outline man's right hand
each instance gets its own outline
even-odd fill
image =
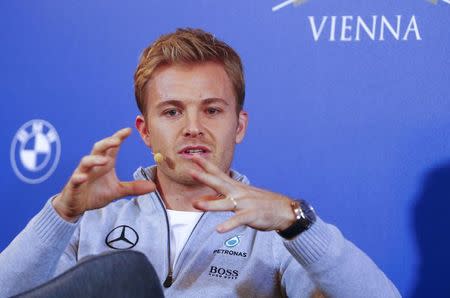
[[[91,153],[83,158],[60,194],[54,198],[52,203],[54,208],[61,217],[68,221],[76,221],[85,211],[104,207],[112,201],[119,198],[130,195],[140,195],[154,191],[157,188],[153,182],[145,180],[126,182],[119,181],[116,174],[115,167],[116,159],[119,148],[122,143],[131,133],[131,128],[125,128],[117,132],[113,135],[98,142],[94,146]]]

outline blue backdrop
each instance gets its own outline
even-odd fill
[[[441,297],[450,293],[450,284],[445,276],[448,268],[450,176],[450,34],[450,0],[378,1],[349,1],[311,0],[295,7],[290,5],[273,12],[272,7],[282,2],[273,0],[214,1],[0,1],[0,114],[2,123],[0,157],[1,188],[0,250],[4,249],[50,196],[60,191],[82,156],[88,153],[93,143],[122,127],[133,126],[137,110],[134,102],[132,77],[141,50],[157,37],[178,27],[199,27],[211,32],[233,46],[240,54],[245,65],[247,85],[246,108],[250,115],[249,131],[243,144],[238,146],[234,167],[247,174],[255,185],[295,197],[304,197],[313,203],[321,217],[339,227],[345,235],[370,255],[394,282],[405,297]],[[120,178],[128,180],[136,167],[152,163],[151,155],[135,131],[122,148],[117,165]],[[58,147],[62,154],[57,158]]]

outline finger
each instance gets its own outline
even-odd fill
[[[109,158],[115,159],[120,148],[120,146],[116,146],[118,147],[114,147],[107,149],[106,153],[105,151],[106,156],[111,157]]]
[[[198,165],[204,170],[208,173],[215,175],[222,178],[223,179],[228,179],[233,180],[214,164],[206,159],[202,157],[194,155],[191,160]]]
[[[246,213],[242,212],[242,213],[237,214],[230,218],[226,221],[217,226],[216,229],[219,233],[224,233],[232,230],[249,222],[249,215]]]
[[[218,195],[214,196],[212,195],[208,195],[210,196],[205,196],[199,197],[201,198],[197,200],[192,202],[192,206],[197,209],[203,211],[205,211],[202,207],[197,205],[199,203],[197,202],[206,201],[222,199],[222,197]]]
[[[119,150],[120,146],[125,139],[131,134],[131,129],[129,128],[125,128],[121,130],[120,130],[116,133],[112,137],[119,138],[120,142],[119,146],[111,148],[108,150],[107,155],[113,158],[115,158],[116,157]]]
[[[131,128],[127,127],[127,128],[120,129],[120,130],[116,132],[113,136],[118,137],[122,141],[130,135],[132,131]]]
[[[107,150],[111,148],[118,147],[123,141],[123,140],[131,134],[131,128],[125,128],[118,131],[110,137],[104,139],[97,142],[94,146],[92,152],[92,154],[102,154]]]
[[[103,155],[108,149],[118,147],[121,143],[121,142],[120,138],[112,136],[105,139],[99,141],[95,143],[91,152],[92,155]]]
[[[228,182],[222,178],[209,173],[203,172],[196,170],[191,170],[190,173],[193,178],[199,182],[213,189],[217,192],[223,194],[228,194],[232,191],[232,187],[229,182]]]
[[[235,209],[235,205],[232,200],[226,197],[222,199],[223,198],[219,199],[217,197],[209,196],[205,196],[200,199],[193,202],[193,206],[198,209],[200,210],[207,211],[234,211]]]
[[[82,173],[86,173],[90,171],[89,170],[95,166],[99,166],[104,165],[108,162],[108,158],[103,156],[93,155],[89,155],[84,157],[83,157],[78,168],[78,172]]]
[[[78,187],[82,184],[88,180],[88,175],[83,173],[77,173],[71,176],[70,183],[73,188],[77,188]]]
[[[156,186],[152,181],[144,180],[140,180],[138,181],[124,182],[120,182],[120,192],[121,196],[137,196],[145,194],[152,192],[156,190]]]

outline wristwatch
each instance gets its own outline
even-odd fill
[[[312,206],[304,200],[294,201],[291,201],[291,206],[296,218],[295,222],[287,228],[281,231],[276,231],[279,235],[286,239],[292,239],[310,228],[316,220],[316,214]]]

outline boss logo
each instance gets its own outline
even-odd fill
[[[210,276],[227,279],[237,279],[237,278],[239,274],[238,270],[229,269],[215,266],[211,266],[210,268],[209,275]]]

